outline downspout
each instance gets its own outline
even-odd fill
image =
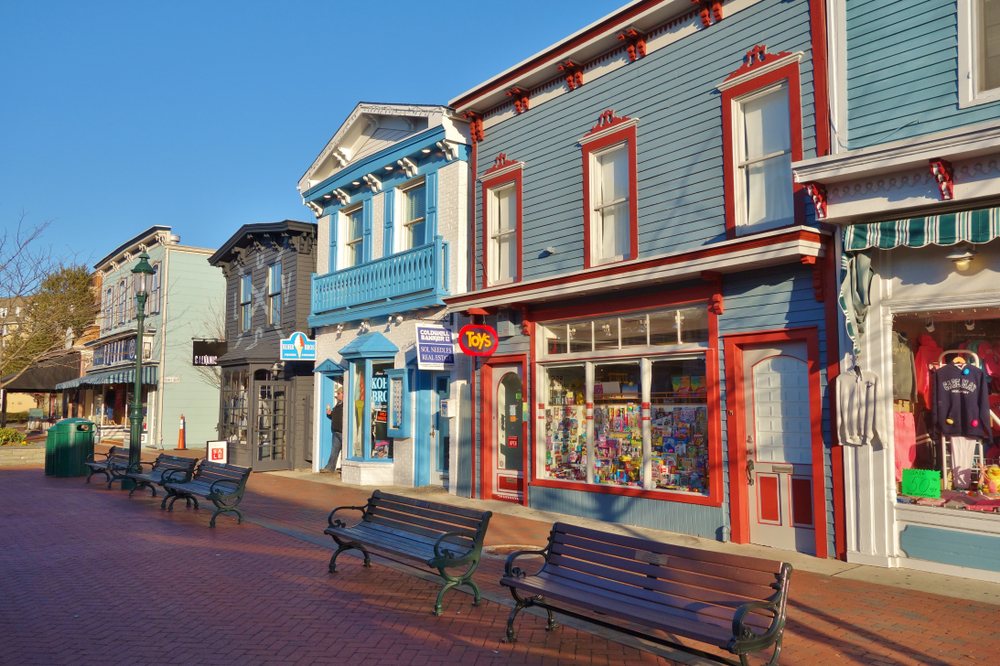
[[[470,245],[469,279],[470,291],[476,291],[475,275],[477,258],[476,251],[475,215],[475,204],[478,142],[473,136],[469,165],[470,171],[469,188],[468,217]],[[472,365],[470,376],[470,394],[471,428],[470,439],[471,443],[470,454],[470,470],[471,474],[470,497],[477,498],[476,489],[477,476],[476,472],[477,432],[481,435],[477,428],[477,400],[476,383],[478,375],[475,360]]]

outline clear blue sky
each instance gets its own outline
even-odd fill
[[[181,0],[168,2],[9,0],[0,3],[0,222],[9,230],[25,210],[33,222],[53,221],[44,239],[61,253],[78,252],[77,258],[92,264],[127,239],[154,224],[171,225],[184,244],[217,248],[242,224],[291,219],[315,221],[296,191],[297,181],[358,101],[431,103],[446,104],[448,100],[621,6],[622,2],[579,0],[570,4],[520,0],[497,3],[359,2],[292,0],[226,2]]]

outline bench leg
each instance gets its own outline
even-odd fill
[[[165,494],[163,499],[161,503],[161,510],[166,509],[167,502],[175,495],[169,490],[165,490]]]
[[[214,512],[210,522],[210,527],[215,527],[215,521],[217,516],[223,513],[233,513],[237,514],[238,518],[238,524],[242,524],[244,519],[243,515],[241,511],[234,507],[230,507],[228,508],[222,508],[218,509]]]
[[[505,636],[502,640],[503,643],[516,643],[516,635],[514,631],[514,622],[518,613],[525,608],[533,605],[533,598],[526,599],[522,599],[514,592],[515,605],[510,614],[508,620]]]
[[[131,489],[129,495],[131,499],[135,491],[145,487],[145,488],[149,488],[152,492],[152,497],[156,497],[157,493],[155,487],[148,483],[144,482],[136,482],[136,485]]]
[[[783,635],[780,633],[774,645],[774,652],[771,659],[765,666],[777,666],[782,647],[782,641]],[[742,666],[750,666],[747,655],[743,654],[738,654]]]
[[[359,543],[355,542],[346,543],[337,542],[338,546],[329,563],[329,573],[336,573],[337,569],[336,560],[341,553],[352,549],[360,550],[363,554],[364,558],[364,562],[363,566],[367,568],[371,567],[370,555],[364,547]]]

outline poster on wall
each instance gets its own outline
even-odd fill
[[[416,333],[417,361],[419,370],[449,370],[455,368],[453,335],[452,331],[442,326],[416,324]]]

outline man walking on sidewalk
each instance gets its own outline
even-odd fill
[[[326,415],[331,419],[332,439],[332,447],[329,461],[326,467],[320,470],[323,473],[332,473],[336,471],[342,448],[343,403],[343,394],[342,389],[337,389],[335,396],[337,405],[333,407],[326,405]]]

